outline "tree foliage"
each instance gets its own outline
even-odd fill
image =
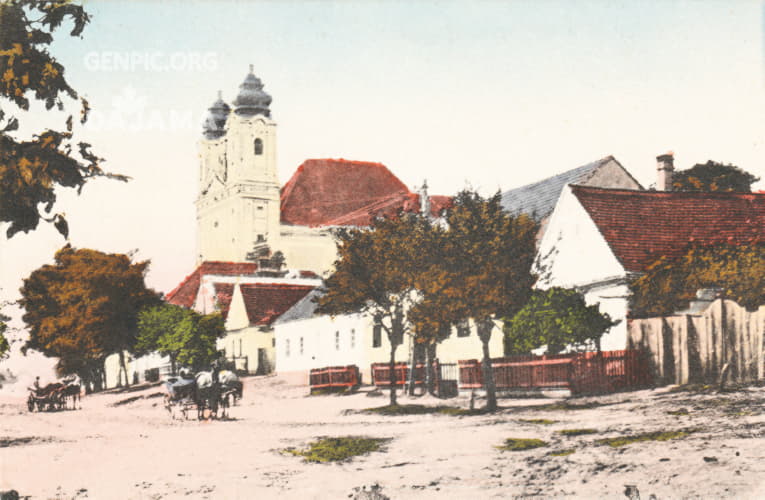
[[[433,226],[425,217],[413,214],[400,214],[396,217],[376,219],[370,228],[358,229],[341,229],[336,233],[338,244],[338,258],[335,263],[335,272],[326,280],[325,293],[319,302],[319,311],[326,314],[339,314],[359,312],[367,312],[378,319],[390,342],[390,365],[392,374],[397,347],[403,343],[404,335],[410,332],[409,310],[418,300],[416,281],[426,265]],[[392,384],[390,396],[391,405],[396,403],[395,388]]]
[[[549,353],[558,353],[567,345],[583,348],[599,345],[600,339],[611,327],[616,325],[619,321],[612,321],[608,314],[600,313],[598,304],[587,306],[582,295],[575,290],[554,287],[547,290],[534,290],[527,304],[511,318],[505,322],[505,353],[510,354],[525,354],[546,345]]]
[[[706,247],[692,247],[683,256],[674,260],[663,257],[651,265],[644,274],[631,283],[631,295],[630,316],[635,317],[649,317],[670,315],[687,307],[699,289],[708,288],[720,289],[721,296],[731,299],[752,311],[765,303],[765,243],[754,243],[746,245],[718,245]]]
[[[74,117],[71,113],[65,121],[65,131],[46,129],[25,142],[12,136],[19,126],[18,118],[6,115],[6,111],[0,108],[0,222],[10,223],[5,235],[9,238],[21,231],[28,232],[37,227],[41,218],[52,223],[64,237],[68,237],[68,225],[63,214],[51,214],[56,199],[55,186],[78,188],[78,194],[88,179],[99,176],[128,180],[125,176],[106,173],[99,164],[104,161],[90,151],[90,144],[73,141]],[[78,94],[69,84],[64,75],[65,69],[47,50],[53,39],[53,33],[67,20],[73,24],[70,36],[79,36],[91,18],[81,6],[62,0],[7,0],[0,3],[0,96],[5,97],[20,110],[29,111],[30,98],[42,102],[48,111],[55,107],[65,111],[65,99],[78,100]],[[90,106],[84,98],[80,98],[79,123],[85,124]],[[42,204],[45,216],[39,212]]]
[[[757,177],[733,165],[727,165],[709,160],[706,164],[697,164],[689,169],[674,173],[672,183],[673,191],[695,191],[699,192],[718,191],[750,192],[752,183],[759,181]]]
[[[164,356],[169,356],[174,370],[177,363],[199,370],[207,367],[217,358],[216,341],[225,335],[224,321],[220,313],[204,315],[172,304],[165,303],[142,310],[139,315],[136,353],[140,355],[155,351]]]
[[[447,216],[447,229],[438,247],[438,264],[429,267],[420,281],[420,289],[423,298],[421,307],[429,309],[436,320],[432,328],[445,323],[454,324],[471,318],[475,323],[483,352],[483,372],[487,396],[487,410],[496,410],[496,397],[490,360],[489,343],[497,320],[513,315],[527,302],[535,278],[531,271],[535,253],[535,238],[538,226],[528,215],[510,216],[502,210],[500,193],[486,199],[471,191],[463,191],[456,196]]]
[[[9,342],[5,336],[5,332],[7,331],[8,327],[7,320],[8,322],[11,318],[5,315],[0,312],[0,359],[2,359],[9,350],[10,348]]]
[[[149,261],[133,263],[127,255],[105,253],[89,249],[75,249],[67,245],[55,254],[55,263],[45,265],[34,271],[24,280],[19,303],[25,310],[23,317],[31,335],[25,347],[40,350],[44,355],[60,357],[58,368],[61,373],[75,372],[88,381],[97,378],[103,369],[103,362],[107,355],[132,350],[136,342],[138,312],[143,308],[159,301],[157,294],[145,286],[144,277]]]

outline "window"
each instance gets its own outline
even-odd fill
[[[457,330],[457,336],[460,337],[466,337],[470,335],[470,329],[469,320],[463,320],[459,322],[458,322],[456,326]]]
[[[242,340],[240,337],[239,342],[239,356],[242,356]]]
[[[255,155],[262,155],[263,153],[263,143],[261,139],[260,138],[256,138],[254,142],[254,151]]]
[[[301,337],[299,341],[299,345],[300,353],[301,357],[304,353],[304,344],[303,337]]]
[[[289,357],[290,355],[290,340],[288,339],[286,339],[285,344],[285,357]]]
[[[382,331],[382,326],[380,316],[374,318],[372,342],[372,347],[377,348],[381,347]]]
[[[355,348],[355,329],[351,329],[350,336],[350,345],[351,349]]]
[[[335,342],[336,350],[340,350],[340,333],[341,332],[337,331],[335,333]]]

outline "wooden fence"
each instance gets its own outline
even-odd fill
[[[360,377],[359,370],[356,365],[328,367],[311,370],[309,375],[311,392],[318,389],[350,389],[359,386],[361,382]]]
[[[650,367],[657,381],[665,384],[714,383],[719,380],[723,368],[727,365],[727,381],[745,382],[763,379],[765,370],[765,305],[754,311],[748,311],[734,301],[717,299],[697,312],[628,321],[628,345],[650,352]]]
[[[451,396],[456,395],[457,373],[453,364],[441,364],[438,359],[433,362],[433,381],[435,393],[441,396]],[[372,363],[371,370],[372,384],[380,388],[389,388],[391,384],[390,377],[390,367],[389,363]],[[395,377],[395,386],[402,387],[409,383],[409,364],[404,362],[399,362],[394,365]],[[415,365],[413,382],[416,387],[424,386],[426,379],[426,366],[423,362]]]
[[[639,351],[607,351],[599,353],[593,352],[538,356],[528,355],[492,359],[492,369],[497,390],[528,389],[544,389],[557,388],[568,389],[574,394],[599,393],[643,387],[651,384],[647,358]],[[459,361],[460,389],[471,389],[483,387],[483,375],[480,360]]]

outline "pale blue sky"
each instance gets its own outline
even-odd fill
[[[59,37],[52,50],[65,65],[70,83],[91,100],[94,126],[81,132],[112,170],[134,177],[129,184],[95,181],[78,197],[62,192],[60,209],[70,218],[73,246],[123,252],[138,249],[137,258],[153,260],[148,283],[166,293],[194,267],[198,121],[219,90],[231,101],[251,62],[273,98],[272,113],[278,124],[279,169],[282,184],[306,158],[331,157],[385,162],[409,187],[427,180],[435,194],[453,194],[468,183],[486,194],[531,182],[612,154],[646,186],[654,182],[655,156],[673,149],[678,169],[711,159],[734,163],[765,178],[765,72],[763,50],[764,3],[742,0],[731,2],[615,2],[611,1],[421,2],[86,2],[93,19],[81,39]],[[51,227],[43,226],[37,232],[0,242],[2,296],[15,297],[21,278],[50,259],[62,241]],[[108,54],[141,55],[158,51],[166,55],[213,54],[215,71],[106,71],[92,66],[94,56],[101,65]],[[34,110],[26,123],[57,125],[45,114]],[[115,109],[133,113],[125,123],[113,121]]]

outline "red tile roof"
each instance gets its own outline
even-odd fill
[[[706,193],[680,192],[633,191],[572,186],[573,192],[592,219],[625,269],[632,272],[640,272],[661,256],[678,257],[691,245],[708,245],[720,243],[739,244],[765,240],[765,195],[757,193],[736,193],[710,192]]]
[[[215,283],[213,284],[215,291],[217,309],[221,312],[224,319],[226,319],[232,299],[234,288],[234,284],[230,283]]]
[[[245,275],[253,275],[257,270],[258,266],[254,263],[240,263],[216,261],[205,261],[196,268],[193,273],[187,276],[175,289],[168,293],[165,299],[169,303],[189,308],[193,306],[196,300],[201,281],[202,275],[224,275],[228,276]]]
[[[269,325],[316,287],[304,285],[272,284],[256,283],[258,284],[241,284],[240,286],[250,325]]]
[[[351,212],[343,215],[327,222],[326,225],[339,226],[366,226],[370,225],[374,217],[383,216],[394,216],[401,210],[408,212],[418,212],[420,209],[420,195],[413,193],[398,193],[382,199]],[[431,216],[438,217],[443,209],[448,208],[452,202],[452,197],[436,195],[438,196],[430,196],[431,206]]]
[[[322,226],[333,220],[399,193],[405,195],[410,194],[406,186],[382,164],[338,159],[311,159],[305,161],[297,170],[283,188],[281,196],[281,223],[309,226]]]

